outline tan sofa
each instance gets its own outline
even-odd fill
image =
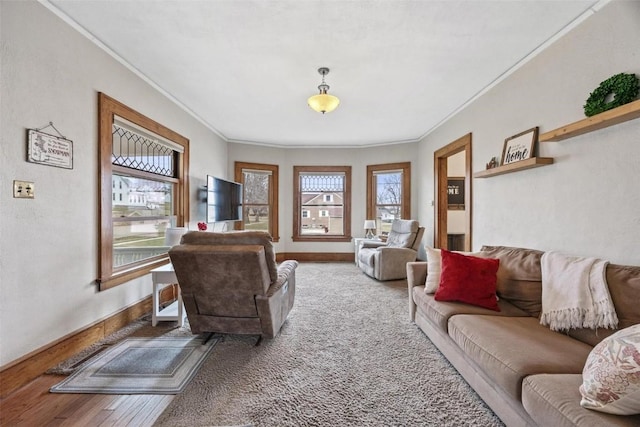
[[[266,338],[273,338],[279,331],[293,306],[295,295],[295,272],[298,262],[289,260],[277,265],[270,234],[260,231],[239,231],[220,233],[193,231],[183,235],[180,245],[175,246],[168,252],[178,280],[191,329],[194,334],[209,332],[240,334],[258,334]]]
[[[500,312],[461,303],[435,301],[434,295],[425,293],[427,262],[413,262],[407,264],[410,316],[480,396],[508,426],[640,426],[640,415],[624,416],[606,414],[581,407],[579,387],[582,382],[582,370],[593,346],[616,331],[602,329],[598,330],[574,329],[566,333],[554,332],[539,323],[542,293],[540,259],[543,252],[529,249],[485,246],[482,257],[500,259],[497,288]],[[640,267],[624,266],[609,264],[605,274],[620,323],[619,329],[640,323]]]

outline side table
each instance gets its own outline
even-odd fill
[[[179,326],[183,326],[183,304],[179,284],[177,288],[178,290],[177,300],[168,306],[160,310],[159,303],[161,290],[170,285],[178,283],[172,264],[170,263],[151,270],[153,286],[152,299],[153,308],[152,313],[152,326],[156,326],[158,321],[177,321]]]

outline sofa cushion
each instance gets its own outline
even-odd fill
[[[507,299],[516,306],[528,312],[531,316],[538,317],[541,311],[541,300],[542,290],[540,258],[544,252],[531,249],[496,246],[482,246],[483,257],[500,259],[500,267],[497,274],[497,294],[502,299]]]
[[[605,339],[593,348],[588,358],[583,371],[583,382],[580,387],[582,398],[580,403],[582,407],[608,413],[620,415],[627,415],[640,414],[640,325],[635,325],[620,331]]]
[[[499,259],[486,259],[454,253],[443,249],[441,253],[442,265],[440,283],[434,297],[438,301],[456,301],[487,308],[492,310],[499,311],[496,299],[496,275],[499,265]]]
[[[533,420],[540,426],[568,427],[579,426],[589,426],[636,427],[640,425],[640,415],[628,416],[621,416],[602,413],[588,410],[580,406],[580,393],[578,389],[582,381],[582,374],[538,374],[526,377],[523,381],[522,390],[522,404]]]
[[[462,303],[454,302],[442,302],[434,300],[434,295],[425,293],[422,286],[413,287],[413,299],[417,306],[419,311],[434,323],[437,324],[440,329],[446,333],[448,332],[448,321],[450,317],[459,314],[474,314],[499,316],[528,317],[527,313],[504,300],[498,300],[499,312],[480,307]]]
[[[522,380],[528,375],[543,373],[580,373],[592,347],[561,333],[555,332],[539,324],[539,319],[532,317],[506,317],[462,314],[453,316],[449,320],[449,334],[459,347],[494,380],[497,385],[516,399],[520,399]]]
[[[427,275],[425,285],[425,292],[432,294],[435,293],[439,286],[441,275],[441,250],[427,246],[425,248],[427,256]],[[469,252],[453,251],[464,255],[479,256],[483,253],[481,252]]]
[[[626,328],[636,324],[640,324],[640,311],[637,307],[637,299],[640,294],[640,267],[634,266],[625,266],[613,264],[608,264],[606,271],[606,279],[610,295],[616,309],[616,313],[619,320],[618,328],[617,330],[605,329],[591,329],[581,328],[568,330],[567,334],[575,338],[594,346],[598,343],[618,330]]]

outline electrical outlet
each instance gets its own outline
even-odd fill
[[[13,190],[14,198],[28,198],[32,199],[35,197],[34,190],[34,182],[21,181],[13,180]]]

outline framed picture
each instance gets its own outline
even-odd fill
[[[465,210],[465,177],[449,177],[448,180],[447,190],[448,210]]]
[[[501,165],[504,165],[528,159],[534,156],[535,143],[537,142],[538,136],[538,127],[535,127],[508,138],[505,140],[503,148]]]
[[[28,129],[28,144],[27,161],[29,162],[64,168],[69,169],[73,169],[73,142],[63,137],[51,135],[34,129]]]

